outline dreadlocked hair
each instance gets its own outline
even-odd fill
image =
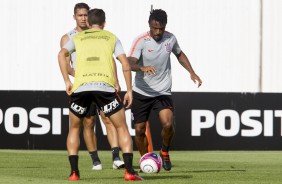
[[[162,25],[166,25],[167,23],[167,15],[165,11],[161,9],[153,9],[150,13],[149,19],[149,23],[153,20],[157,21],[158,22]]]

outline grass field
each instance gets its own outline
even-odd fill
[[[176,184],[180,183],[203,184],[240,184],[244,183],[249,184],[267,184],[282,183],[282,151],[171,151],[171,155],[173,166],[172,170],[169,172],[163,170],[158,174],[140,174],[144,179],[146,184],[167,184],[171,183]],[[99,151],[99,155],[103,165],[103,171],[92,171],[91,159],[86,151],[80,151],[79,165],[81,177],[80,181],[67,181],[70,170],[66,151],[53,151],[15,150],[0,150],[0,184],[41,184],[88,183],[96,184],[101,183],[109,184],[124,183],[128,183],[123,180],[123,170],[111,170],[111,151]],[[134,163],[136,170],[140,171],[137,164],[140,157],[138,153],[134,151]]]

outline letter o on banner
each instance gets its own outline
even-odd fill
[[[226,137],[230,137],[234,136],[238,134],[240,130],[240,117],[238,113],[234,110],[222,110],[218,112],[216,119],[216,129],[219,135]],[[226,126],[226,118],[230,118],[230,129],[227,129]]]
[[[20,107],[11,107],[6,110],[5,117],[5,127],[7,132],[11,134],[21,134],[25,133],[28,127],[28,117],[27,113],[25,109]],[[17,127],[14,126],[14,116],[17,115],[19,116],[19,126]]]

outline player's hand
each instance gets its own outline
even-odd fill
[[[192,81],[193,81],[196,85],[198,81],[198,88],[202,85],[202,81],[199,76],[197,76],[194,72],[192,75],[191,73],[191,77],[190,75]]]
[[[151,66],[144,66],[139,69],[146,74],[151,75],[152,74],[156,74],[157,70],[156,71],[155,67]]]
[[[70,96],[72,94],[72,90],[71,92],[73,84],[69,81],[68,81],[65,83],[66,87],[66,93]]]
[[[130,108],[132,104],[133,98],[132,91],[127,91],[124,97],[124,99],[123,103],[125,107],[126,108]]]

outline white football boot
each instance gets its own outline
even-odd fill
[[[93,165],[92,170],[102,170],[102,164],[100,163],[101,164]]]
[[[124,161],[119,160],[115,160],[114,162],[113,160],[113,169],[117,169],[124,168],[125,164],[124,166]]]

